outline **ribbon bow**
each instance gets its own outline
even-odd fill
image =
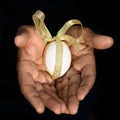
[[[49,31],[46,26],[44,22],[45,16],[45,15],[42,11],[38,10],[33,14],[33,16],[32,17],[36,28],[37,30],[40,34],[45,44],[47,44],[49,42],[57,41],[56,42],[59,50],[57,51],[60,53],[56,54],[56,61],[55,68],[53,76],[53,79],[55,79],[59,77],[60,76],[61,68],[60,66],[63,66],[61,65],[62,63],[62,45],[60,41],[65,41],[71,44],[76,48],[79,50],[81,49],[80,40],[82,39],[83,35],[81,32],[81,34],[78,38],[74,38],[71,36],[66,34],[67,30],[72,26],[76,24],[76,25],[80,25],[81,27],[82,32],[83,32],[83,26],[81,22],[79,20],[75,19],[70,20],[65,23],[62,28],[58,31],[56,36],[52,37],[51,33]],[[59,69],[58,67],[59,65]]]

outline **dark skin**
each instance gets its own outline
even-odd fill
[[[25,26],[22,26],[18,29],[17,34],[14,40],[15,44],[18,48],[18,60],[17,65],[18,79],[21,91],[24,96],[34,108],[38,113],[43,113],[45,110],[45,106],[56,114],[75,114],[78,112],[78,108],[81,102],[91,90],[95,82],[96,78],[96,65],[95,60],[94,49],[97,49],[102,50],[110,48],[113,44],[113,39],[109,36],[102,35],[94,33],[90,28],[84,27],[83,30],[83,38],[81,41],[82,50],[78,51],[71,45],[69,45],[72,55],[72,64],[70,68],[64,76],[55,80],[52,80],[51,76],[46,71],[42,61],[43,51],[45,45],[42,41],[41,37],[37,31],[36,30],[34,26],[27,25],[23,25]],[[79,26],[72,26],[66,33],[76,38],[80,35],[81,31],[81,30]]]

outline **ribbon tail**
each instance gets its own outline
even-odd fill
[[[58,38],[63,39],[73,44],[73,46],[78,47],[76,48],[80,50],[81,46],[80,48],[80,42],[82,38],[83,40],[83,26],[81,22],[82,21],[80,21],[76,19],[72,19],[72,20],[67,21],[59,31],[58,30],[57,36]],[[68,35],[66,35],[67,30],[74,25],[80,25],[81,27],[81,35],[77,38],[74,39],[72,36]]]
[[[66,34],[67,31],[71,26],[76,25],[80,25],[82,28],[83,30],[83,26],[81,22],[82,21],[80,21],[76,19],[72,19],[72,20],[67,21],[63,26],[58,32],[57,34],[59,35],[63,35]]]

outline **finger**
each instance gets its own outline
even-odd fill
[[[66,107],[64,102],[58,97],[57,92],[55,89],[55,85],[53,84],[49,85],[49,87],[48,87],[47,83],[44,87],[46,93],[57,100],[60,104],[61,106],[61,113],[66,113]],[[48,88],[48,89],[47,90],[47,88]]]
[[[57,114],[61,114],[61,107],[59,102],[54,98],[53,98],[47,94],[43,92],[40,92],[39,94],[44,102],[45,106],[52,111]]]
[[[35,109],[38,113],[43,113],[45,109],[45,107],[42,100],[41,100],[39,95],[36,89],[35,90],[33,79],[31,75],[27,73],[25,74],[19,78],[23,80],[20,80],[25,82],[20,82],[20,85],[21,91],[24,96]]]
[[[89,53],[91,54],[86,54],[82,55],[78,58],[75,60],[74,60],[72,64],[74,69],[78,71],[81,71],[84,67],[85,66],[89,64],[92,64],[94,67],[95,61],[95,59],[93,53]]]
[[[70,114],[76,114],[78,110],[79,105],[79,101],[76,96],[77,92],[77,90],[79,87],[81,81],[80,76],[80,74],[76,74],[72,76],[70,80],[69,86],[68,97],[68,107]]]
[[[57,85],[58,90],[58,94],[61,99],[66,103],[67,103],[67,99],[69,86],[69,80],[67,78],[63,78],[62,82],[57,84],[59,85],[59,89]]]
[[[83,36],[85,43],[89,46],[93,48],[100,49],[105,49],[110,48],[113,44],[114,42],[112,37],[104,35],[97,34],[95,33],[90,29],[86,27],[87,28],[84,28]]]
[[[45,71],[43,71],[43,73],[48,83],[52,83],[53,81],[52,77]]]
[[[44,71],[39,71],[39,75],[36,80],[37,81],[39,81],[41,83],[47,83],[48,82],[45,75]]]
[[[81,80],[82,80],[79,87],[77,91],[77,96],[80,101],[84,99],[85,97],[89,92],[93,86],[96,78],[96,71],[95,64],[88,64],[85,66],[84,67],[81,72]]]
[[[79,87],[77,91],[77,96],[79,100],[83,100],[88,93],[92,87],[95,81],[96,75],[96,69],[95,62],[95,58],[93,54],[86,54],[84,55],[83,55],[79,58],[74,61],[73,63],[73,67],[81,73],[81,82]]]
[[[43,87],[44,87],[44,91],[39,93],[42,99],[43,100],[46,107],[54,112],[54,113],[59,114],[63,113],[67,110],[66,109],[65,105],[62,100],[60,100],[55,92],[53,92],[53,87],[48,86],[50,85],[44,84]]]
[[[16,34],[16,37],[14,39],[15,45],[18,47],[24,47],[29,43],[31,35],[32,35],[34,31],[34,27],[25,25],[24,25],[22,26],[18,29],[18,30]]]
[[[43,90],[43,87],[41,83],[39,82],[34,82],[34,84],[35,88],[38,92]]]
[[[68,79],[72,77],[74,75],[78,73],[78,71],[76,71],[72,66],[68,72],[67,72],[65,76],[67,77],[65,78],[69,78]]]
[[[22,61],[20,61],[17,63],[17,69],[18,69],[18,72],[19,74],[18,74],[19,77],[24,76],[22,74],[26,73],[25,74],[28,73],[31,74],[34,80],[37,81],[39,79],[39,75],[40,73],[39,70],[37,69],[37,65],[30,61],[27,60],[22,60]],[[22,80],[22,79],[19,79],[20,82],[22,82],[23,81],[23,83],[26,81],[24,79]],[[24,77],[25,77],[25,76]]]
[[[49,81],[47,79],[49,78],[50,80],[49,76],[48,78],[46,74],[44,74],[44,71],[38,70],[36,64],[33,63],[33,62],[25,60],[22,61],[18,63],[18,68],[19,74],[28,73],[30,73],[33,77],[34,81],[38,81],[42,83],[46,83]],[[25,82],[24,80],[23,82]]]
[[[68,73],[69,77],[67,78],[67,74],[64,78],[63,77],[61,82],[61,80],[57,80],[56,85],[56,86],[58,93],[59,98],[61,98],[64,102],[66,104],[66,108],[67,106],[65,113],[68,114],[70,113],[68,107],[67,108],[68,105],[68,101],[69,97],[68,99],[69,84],[69,79],[68,78],[69,78],[72,73],[71,72],[70,70],[70,74],[71,73],[70,75]]]
[[[53,80],[49,74],[45,71],[41,71],[40,69],[38,77],[36,77],[38,78],[34,80],[41,82],[39,83],[52,83],[53,81]]]

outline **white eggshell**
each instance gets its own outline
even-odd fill
[[[47,45],[45,52],[45,58],[44,56],[45,60],[44,59],[45,63],[45,64],[48,72],[52,75],[53,75],[55,67],[56,61],[56,42],[54,41],[55,42],[51,42],[51,43]],[[62,65],[61,72],[59,77],[63,76],[67,71],[69,68],[71,64],[71,53],[69,48],[65,42],[62,42],[63,47],[63,51],[62,55],[63,53],[62,61]]]

